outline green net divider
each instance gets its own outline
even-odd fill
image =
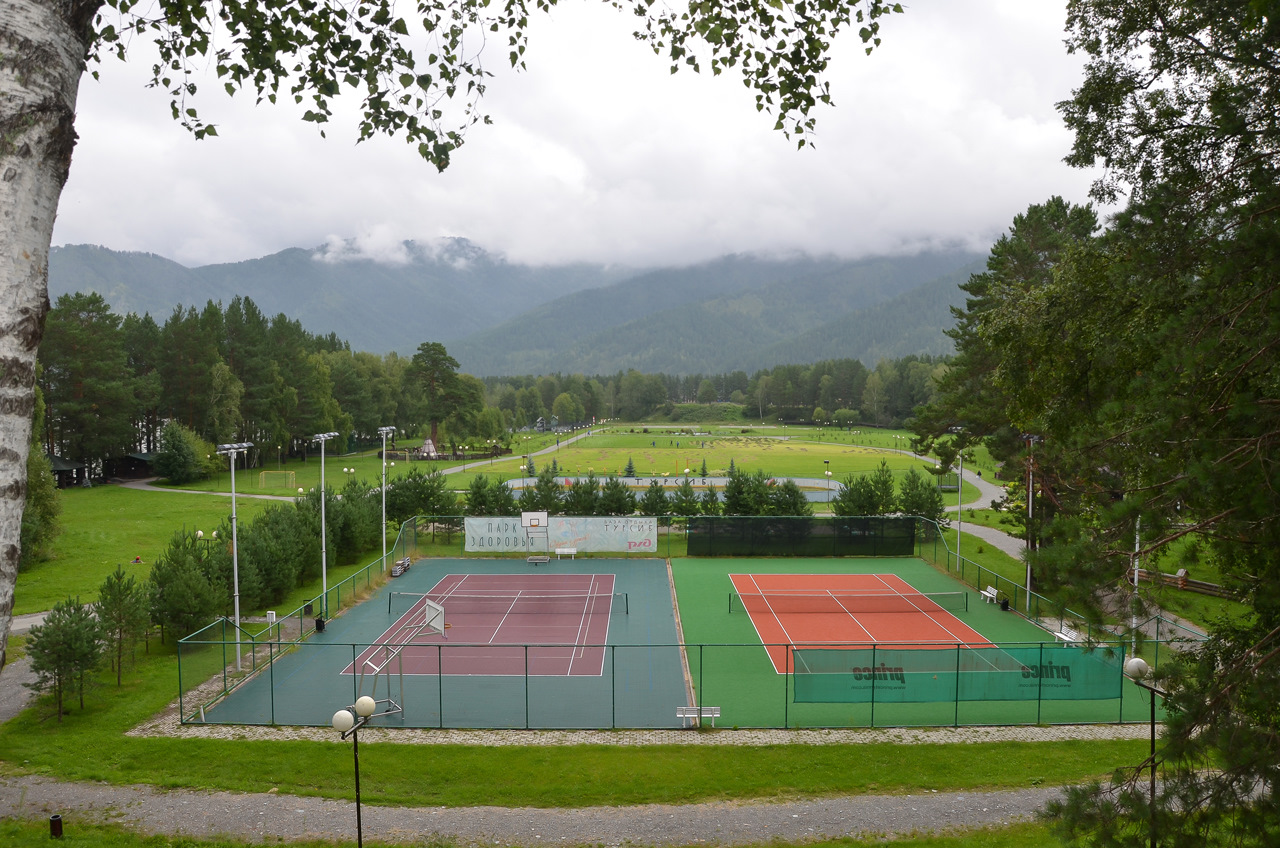
[[[816,557],[839,556],[912,556],[916,548],[918,519],[911,517],[856,517],[707,516],[688,518],[688,556],[739,556],[756,557],[779,556]]]
[[[792,651],[794,699],[797,703],[854,703],[877,702],[923,703],[977,701],[1101,700],[1121,697],[1123,650],[1043,644],[999,647],[947,646],[796,648]]]

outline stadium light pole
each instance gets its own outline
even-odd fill
[[[376,708],[376,701],[370,696],[361,696],[353,705],[336,711],[332,718],[332,727],[340,732],[342,741],[351,736],[353,743],[353,751],[355,786],[357,831],[357,848],[363,848],[362,834],[360,778],[358,751],[358,729],[366,725]]]
[[[827,503],[830,504],[831,500],[831,474],[829,466],[830,464],[830,459],[824,459],[824,473],[826,480],[827,495],[828,493]]]
[[[247,451],[253,447],[253,443],[230,443],[217,446],[217,454],[229,456],[231,477],[232,511],[231,517],[233,566],[233,610],[236,635],[236,670],[241,671],[240,604],[240,596],[238,584],[238,540],[235,478],[236,456]]]
[[[959,449],[958,453],[959,457],[957,496],[957,543],[956,547],[957,565],[963,575],[963,565],[961,559],[961,541],[963,506],[963,440],[958,438]],[[962,436],[964,431],[960,426],[949,427],[949,432],[958,436]]]
[[[383,553],[382,558],[382,566],[384,573],[386,570],[387,549],[386,544],[386,506],[387,472],[386,446],[388,435],[394,434],[397,429],[393,426],[383,426],[377,430],[382,439],[382,527],[381,532]]]
[[[328,619],[327,608],[327,539],[325,503],[327,499],[327,494],[325,486],[325,446],[327,441],[338,436],[337,432],[327,432],[314,435],[311,440],[320,442],[321,454],[320,494],[321,516],[322,592],[321,616],[326,620]]]
[[[1033,546],[1034,490],[1034,446],[1042,440],[1041,436],[1024,433],[1023,437],[1028,446],[1027,475],[1027,520],[1026,553],[1027,566],[1026,577],[1026,611],[1029,618],[1030,612],[1032,570],[1031,565]]]

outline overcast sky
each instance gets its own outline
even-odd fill
[[[170,119],[166,94],[144,88],[147,58],[128,65],[106,59],[100,82],[84,78],[76,127],[80,135],[54,234],[54,244],[90,243],[160,254],[190,266],[255,258],[284,249],[353,241],[359,253],[396,260],[399,240],[462,236],[518,262],[547,263],[581,260],[639,265],[688,263],[735,252],[800,252],[857,256],[954,243],[985,250],[1020,211],[1055,194],[1083,203],[1092,175],[1062,165],[1071,140],[1054,107],[1079,83],[1081,62],[1063,48],[1064,0],[918,0],[883,25],[884,46],[866,57],[855,32],[844,33],[829,75],[835,108],[819,108],[815,148],[799,150],[755,110],[753,96],[736,77],[667,73],[667,63],[631,37],[632,19],[603,4],[569,2],[535,21],[523,74],[498,69],[483,103],[496,125],[474,127],[445,175],[420,160],[402,140],[379,139],[356,145],[354,124],[339,120],[324,139],[290,107],[254,106],[251,94],[227,99],[210,78],[196,102],[221,135],[198,143]],[[503,50],[493,51],[490,64],[504,65]]]

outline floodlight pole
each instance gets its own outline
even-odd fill
[[[382,522],[380,534],[382,538],[382,570],[386,571],[387,550],[386,545],[386,501],[387,479],[387,463],[386,454],[387,436],[396,432],[396,428],[392,426],[384,426],[377,429],[382,439]]]
[[[1027,528],[1026,551],[1027,568],[1026,579],[1026,611],[1030,618],[1032,569],[1034,501],[1034,445],[1042,440],[1042,436],[1027,434],[1023,436],[1028,445],[1027,502]]]
[[[957,541],[956,545],[957,567],[963,575],[963,566],[961,558],[961,547],[963,504],[963,453],[964,447],[962,439],[957,439],[959,446],[959,462],[957,494]],[[949,427],[949,432],[959,436],[963,434],[963,428],[958,426]]]
[[[253,443],[231,443],[217,446],[217,454],[228,456],[230,461],[232,504],[231,520],[233,536],[232,548],[233,558],[233,607],[236,636],[236,665],[237,671],[241,670],[240,605],[240,596],[238,584],[238,544],[235,477],[236,458],[237,454],[246,452],[253,447]]]
[[[322,529],[321,536],[322,570],[322,594],[321,615],[325,620],[329,618],[327,610],[327,539],[325,502],[327,498],[325,486],[325,444],[328,440],[337,436],[337,432],[327,432],[314,435],[311,440],[320,442],[321,454],[320,496]]]

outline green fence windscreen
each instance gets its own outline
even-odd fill
[[[795,702],[815,703],[998,701],[1047,700],[1095,700],[1121,697],[1120,659],[1104,650],[1044,644],[1031,646],[991,647],[950,646],[936,647],[795,648],[792,654]]]
[[[822,557],[833,556],[910,556],[914,555],[918,519],[911,517],[787,517],[717,516],[689,518],[688,527],[688,556],[745,556],[756,557],[779,556]]]

